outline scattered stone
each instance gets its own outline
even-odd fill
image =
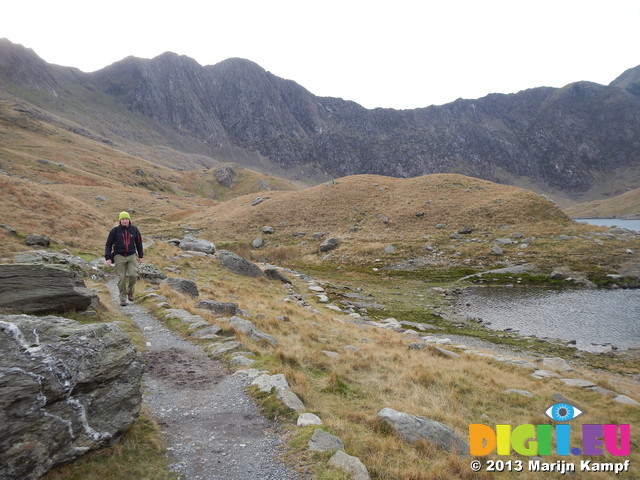
[[[330,351],[326,351],[325,350],[321,351],[323,354],[331,358],[337,358],[339,357],[339,353],[338,352]]]
[[[238,350],[242,347],[241,343],[237,341],[227,341],[229,342],[216,343],[209,345],[205,347],[205,351],[208,355],[213,356],[221,356],[232,352]]]
[[[261,237],[256,237],[252,242],[252,248],[254,249],[258,249],[264,246],[264,239]]]
[[[389,245],[390,246],[385,247],[384,252],[386,254],[394,254],[395,252],[395,248],[393,246]]]
[[[368,480],[371,478],[365,466],[357,457],[349,455],[340,450],[335,452],[329,460],[329,464],[337,467],[347,472],[352,480]]]
[[[440,448],[450,451],[454,450],[460,455],[467,455],[469,451],[469,445],[451,429],[440,423],[424,417],[412,415],[394,410],[390,408],[383,408],[378,412],[377,417],[390,426],[406,441],[413,444],[422,438]]]
[[[199,296],[199,292],[196,283],[190,280],[185,279],[181,278],[168,278],[163,281],[165,282],[171,289],[181,294],[187,295],[194,298]]]
[[[550,378],[560,378],[560,375],[554,372],[553,372],[546,370],[535,370],[531,375],[532,377],[537,379]]]
[[[196,338],[207,339],[213,339],[218,338],[218,334],[223,330],[219,326],[210,324],[206,324],[193,330],[189,335]]]
[[[309,450],[314,451],[331,451],[335,450],[344,451],[344,444],[341,439],[321,429],[316,429],[308,443]]]
[[[577,379],[563,378],[559,380],[562,381],[565,385],[570,386],[584,388],[591,388],[596,386],[596,384],[590,381],[582,379]]]
[[[555,370],[566,372],[572,370],[571,366],[564,359],[555,357],[549,357],[541,360],[542,366]]]
[[[504,254],[504,251],[499,245],[495,244],[492,247],[491,254],[493,255],[500,256]]]
[[[50,237],[38,234],[28,234],[25,239],[26,244],[30,246],[38,246],[49,247],[51,241]]]
[[[290,284],[292,283],[291,280],[281,273],[278,269],[274,268],[268,268],[264,270],[264,276],[270,280],[274,280],[279,281],[283,283]]]
[[[330,237],[320,244],[319,248],[321,252],[327,252],[332,250],[338,247],[340,243],[339,239],[335,237]]]
[[[273,234],[274,232],[274,231],[273,227],[269,226],[263,226],[262,228],[262,232],[265,234]]]
[[[194,306],[199,309],[205,309],[217,315],[235,315],[238,311],[238,304],[231,302],[221,302],[210,300],[201,300]]]
[[[272,336],[262,332],[258,330],[254,324],[248,320],[242,318],[237,316],[233,316],[229,321],[229,325],[237,331],[248,336],[251,340],[255,341],[259,341],[264,340],[274,346],[278,344],[277,340]]]
[[[305,427],[311,425],[322,425],[323,423],[321,419],[317,415],[310,413],[302,413],[297,420],[297,426]]]
[[[222,266],[233,273],[254,278],[263,277],[263,272],[259,267],[250,261],[228,250],[219,250],[218,255]]]
[[[158,284],[167,278],[167,275],[165,274],[152,264],[147,263],[143,263],[138,266],[138,276],[154,284]]]
[[[222,166],[214,170],[214,174],[218,182],[224,187],[231,188],[235,179],[237,175],[236,171],[233,167],[229,166]]]
[[[207,254],[213,254],[217,251],[214,243],[204,240],[195,238],[191,236],[186,236],[179,242],[179,248],[183,250],[201,252]]]
[[[252,202],[252,206],[255,206],[263,202],[270,197],[257,196]]]
[[[270,393],[275,387],[276,391],[280,389],[289,389],[289,385],[284,375],[282,374],[269,375],[267,374],[262,374],[254,379],[251,384],[253,386],[257,386],[261,392]]]
[[[530,392],[525,390],[515,389],[509,389],[505,390],[505,393],[511,393],[516,394],[522,396],[529,397],[533,397],[534,395]]]
[[[305,407],[303,403],[300,399],[295,393],[288,389],[277,389],[276,393],[276,397],[288,408],[297,412],[301,412],[305,410]]]
[[[635,400],[625,395],[617,395],[613,400],[619,403],[625,404],[629,405],[640,406],[640,402],[638,402]]]
[[[248,358],[241,355],[237,355],[230,360],[230,365],[233,366],[240,366],[245,367],[252,366],[255,362],[255,360],[251,359]]]

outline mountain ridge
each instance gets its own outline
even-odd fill
[[[332,178],[364,173],[400,177],[412,177],[432,173],[458,173],[506,184],[524,186],[565,199],[594,200],[612,192],[598,179],[609,174],[621,179],[616,194],[640,186],[640,144],[636,139],[640,130],[640,67],[630,68],[606,86],[584,81],[572,83],[562,88],[536,87],[513,94],[491,94],[476,100],[459,99],[446,105],[403,110],[377,108],[370,111],[356,103],[332,97],[317,97],[294,81],[282,79],[249,60],[234,58],[204,67],[189,57],[167,51],[151,60],[129,57],[93,73],[48,64],[34,52],[5,40],[0,42],[0,87],[15,96],[74,121],[128,151],[133,151],[149,159],[181,170],[229,161],[316,183]],[[157,159],[159,146],[176,152],[176,161]],[[90,111],[95,103],[109,106],[98,113]],[[75,98],[78,106],[68,106]]]

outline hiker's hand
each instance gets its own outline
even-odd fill
[[[105,263],[107,266],[111,267],[112,265],[112,261],[110,260],[106,260]]]
[[[141,258],[136,259],[138,260],[138,265],[141,265],[143,263],[143,259]]]

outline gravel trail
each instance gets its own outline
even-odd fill
[[[147,369],[144,375],[145,389],[143,400],[151,411],[167,437],[169,453],[173,460],[170,468],[186,480],[291,480],[304,478],[277,459],[277,452],[281,444],[276,426],[262,415],[254,401],[244,392],[249,381],[233,374],[222,362],[212,360],[197,346],[181,338],[169,330],[143,307],[130,302],[126,307],[119,307],[143,332],[149,347],[146,353]],[[107,282],[115,304],[119,305],[116,280]]]

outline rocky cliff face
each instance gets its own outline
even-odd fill
[[[109,137],[126,136],[150,143],[149,138],[135,132],[135,121],[150,120],[155,132],[179,150],[218,156],[232,148],[242,150],[248,158],[264,158],[286,170],[291,177],[309,177],[316,173],[335,177],[363,173],[406,177],[445,172],[461,173],[503,183],[516,183],[522,176],[541,190],[559,190],[576,196],[594,188],[599,180],[614,173],[629,180],[623,187],[637,187],[640,167],[640,67],[629,70],[607,86],[582,81],[562,88],[535,88],[510,95],[494,94],[475,100],[458,100],[447,105],[409,110],[378,109],[368,110],[352,102],[334,98],[317,97],[294,82],[279,78],[251,62],[233,58],[205,68],[190,58],[168,52],[148,61],[130,57],[92,74],[46,64],[32,52],[3,40],[0,44],[0,86],[17,93],[15,86],[57,94],[59,105],[65,93],[76,94],[81,90],[84,102],[107,98],[132,116],[126,133],[109,126],[107,111],[101,111],[101,122],[87,121],[88,109],[65,110],[66,116],[83,125],[95,124],[99,135]],[[40,98],[41,105],[55,109],[57,103]]]

